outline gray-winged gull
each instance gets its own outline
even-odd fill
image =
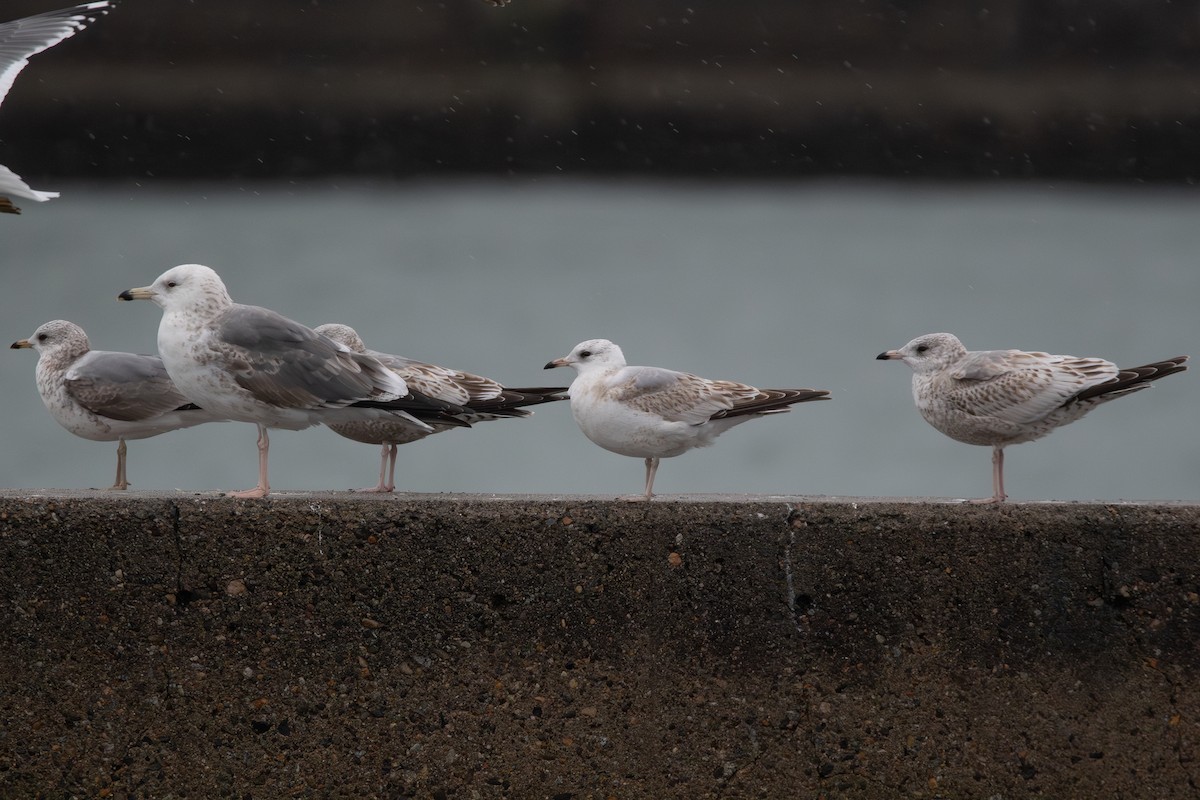
[[[255,423],[258,429],[259,479],[255,488],[230,494],[237,497],[265,497],[268,493],[269,428],[297,430],[320,424],[382,419],[426,433],[434,431],[429,422],[470,426],[452,416],[463,409],[413,392],[401,377],[370,355],[355,352],[269,309],[234,303],[217,273],[205,265],[187,264],[168,269],[152,285],[121,292],[119,300],[150,299],[164,310],[158,332],[158,348],[168,373],[185,396],[194,403],[230,419]]]
[[[42,324],[29,338],[15,341],[10,348],[33,348],[38,354],[36,384],[43,403],[57,422],[73,434],[89,440],[119,442],[116,480],[111,488],[123,490],[129,486],[126,471],[126,439],[140,439],[218,419],[215,415],[192,404],[177,390],[157,356],[130,353],[91,350],[86,332],[76,324],[61,319]]]
[[[1004,447],[1037,439],[1061,426],[1077,420],[1100,404],[1149,387],[1150,382],[1186,369],[1187,355],[1124,370],[1107,360],[1013,350],[968,351],[956,337],[946,332],[919,336],[900,348],[879,353],[878,360],[901,360],[913,369],[913,395],[920,414],[931,426],[959,442],[993,447],[993,496],[970,502],[999,503],[1006,499],[1003,481]]]
[[[28,58],[53,46],[81,30],[98,16],[106,13],[113,4],[107,0],[99,0],[56,11],[49,12],[19,19],[0,24],[0,103],[2,103],[17,76],[28,63]],[[57,197],[59,193],[34,190],[12,171],[0,164],[0,213],[20,214],[20,210],[9,198],[16,197],[41,202]]]
[[[609,340],[595,339],[577,344],[567,356],[550,361],[544,368],[571,366],[578,373],[568,390],[573,417],[586,437],[603,448],[619,454],[645,459],[646,474],[644,498],[651,499],[655,474],[661,458],[677,456],[693,448],[710,445],[716,437],[733,426],[766,415],[787,412],[792,404],[829,398],[829,391],[808,389],[761,389],[737,382],[707,379],[691,374],[650,366],[627,366],[622,350]]]
[[[508,417],[527,417],[534,413],[522,407],[565,399],[565,387],[508,388],[489,378],[412,359],[368,349],[356,331],[347,325],[332,323],[316,326],[315,331],[359,353],[365,353],[375,357],[402,377],[408,385],[427,396],[457,404],[465,409],[465,413],[456,416],[469,424]],[[327,424],[331,429],[340,435],[355,441],[382,446],[379,484],[359,490],[365,492],[391,492],[395,489],[394,472],[399,445],[414,442],[431,434],[385,420],[378,419]],[[448,430],[454,426],[431,420],[432,433]]]

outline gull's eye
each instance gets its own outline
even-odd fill
[[[43,342],[47,340],[49,338],[47,334],[43,333],[39,334],[38,334],[37,338],[39,342]]]
[[[172,280],[166,282],[166,286],[169,288],[173,288],[177,287],[178,283],[176,281]]]
[[[579,353],[581,358],[588,358],[592,356],[592,351],[588,350],[584,350]]]
[[[930,349],[929,345],[925,344],[919,344],[915,349],[917,353],[925,353]]]

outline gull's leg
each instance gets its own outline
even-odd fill
[[[631,501],[649,501],[653,496],[652,489],[655,476],[660,459],[649,457],[645,459],[646,476],[645,483],[645,493],[642,495],[630,496],[624,499]]]
[[[373,487],[366,487],[355,491],[363,493],[381,493],[393,491],[394,486],[391,482],[392,472],[388,471],[390,453],[391,468],[394,472],[397,445],[382,444],[381,449],[381,464],[378,484]]]
[[[126,475],[126,457],[127,447],[124,439],[120,437],[117,452],[117,464],[116,479],[114,484],[110,489],[117,490],[125,490],[129,486]]]
[[[652,488],[656,473],[660,462],[660,458],[655,457],[646,459],[647,476],[646,479],[645,498],[649,501],[653,496]]]
[[[250,490],[227,492],[228,496],[242,498],[261,498],[266,496],[270,490],[268,479],[268,468],[269,442],[268,431],[265,426],[258,424],[259,435],[257,441],[257,445],[259,452],[259,478],[258,485]]]
[[[973,504],[999,504],[1007,498],[1003,488],[1003,447],[994,445],[992,458],[993,472],[993,496],[966,501]]]
[[[1007,498],[1004,487],[1003,473],[1004,461],[1004,450],[1000,447],[996,447],[994,454],[994,480],[995,488],[994,498],[997,503],[1004,502]]]
[[[398,452],[398,445],[394,443],[390,445],[388,476],[387,482],[384,489],[388,492],[393,492],[395,488],[394,473]]]

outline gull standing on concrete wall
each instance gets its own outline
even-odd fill
[[[429,398],[411,390],[403,379],[373,356],[357,353],[270,309],[234,303],[220,277],[209,267],[190,263],[167,270],[150,286],[127,290],[118,295],[121,300],[150,299],[164,310],[158,333],[158,348],[168,373],[185,396],[200,406],[234,420],[255,423],[258,429],[259,481],[253,489],[229,493],[236,497],[260,498],[268,495],[269,428],[299,430],[318,424],[383,419],[427,433],[433,430],[431,422],[470,427],[454,415],[464,413],[463,407]]]
[[[314,331],[355,351],[375,357],[395,372],[411,387],[427,396],[462,406],[466,411],[457,418],[470,424],[509,417],[527,417],[533,414],[523,407],[565,399],[566,387],[507,388],[492,379],[395,355],[369,350],[356,331],[348,325],[330,323],[317,326]],[[459,426],[430,420],[431,431],[425,432],[384,419],[327,423],[330,429],[342,436],[358,442],[382,446],[379,484],[359,490],[363,492],[392,492],[395,488],[394,473],[399,445],[417,441],[429,435]]]
[[[569,366],[578,373],[569,390],[571,411],[582,432],[594,443],[615,453],[645,459],[646,474],[644,495],[635,499],[649,500],[653,495],[653,482],[661,458],[677,456],[693,448],[710,445],[716,437],[733,426],[767,415],[787,412],[794,403],[828,399],[829,391],[808,389],[761,389],[733,381],[712,380],[681,372],[650,366],[627,366],[621,348],[606,339],[591,339],[576,345],[568,355],[548,362],[544,369]]]
[[[931,426],[959,442],[993,447],[993,496],[970,502],[999,503],[1006,499],[1003,481],[1004,447],[1039,439],[1058,427],[1073,422],[1103,403],[1148,388],[1151,382],[1186,369],[1187,355],[1124,370],[1107,360],[1013,350],[968,351],[958,338],[946,332],[919,336],[899,349],[886,351],[875,357],[880,360],[901,360],[913,369],[913,395],[920,414]]]
[[[86,332],[76,324],[60,319],[42,324],[29,338],[13,342],[11,349],[30,348],[38,353],[36,381],[43,403],[57,422],[73,434],[94,441],[119,441],[116,479],[111,489],[124,490],[129,486],[126,471],[126,440],[146,438],[221,418],[192,404],[175,387],[158,356],[91,350]]]

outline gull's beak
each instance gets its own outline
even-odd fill
[[[544,367],[544,369],[550,369],[552,368],[568,366],[568,363],[565,357],[555,359],[547,363]]]
[[[152,300],[156,294],[151,287],[146,287],[134,288],[121,292],[118,296],[118,300],[126,301],[139,300]]]
[[[33,346],[28,339],[22,339],[17,341],[16,341],[10,345],[10,349],[30,348]]]
[[[902,359],[902,356],[898,350],[889,350],[879,354],[876,358],[876,360],[898,360]]]

